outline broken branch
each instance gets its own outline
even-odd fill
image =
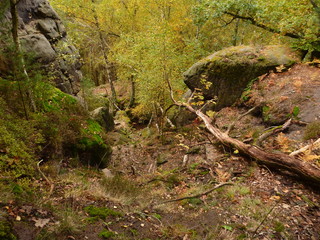
[[[167,203],[179,201],[188,199],[199,198],[201,197],[209,194],[215,190],[217,190],[217,189],[227,185],[233,185],[233,183],[229,182],[224,182],[226,183],[222,183],[217,185],[213,188],[207,191],[196,195],[174,199],[162,202],[158,204],[155,205],[161,205]]]
[[[280,132],[282,132],[288,128],[291,124],[292,123],[292,119],[287,120],[283,125],[282,125],[275,127],[274,127],[271,129],[262,134],[258,139],[256,145],[258,146],[262,145],[260,144],[269,137]]]

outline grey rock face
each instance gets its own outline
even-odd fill
[[[33,52],[35,54],[34,58],[39,59],[44,63],[50,63],[54,61],[56,59],[57,55],[47,38],[44,35],[40,34],[32,34],[21,37],[20,39],[25,51],[29,52]]]
[[[51,6],[47,0],[20,0],[17,6],[19,17],[19,36],[21,40],[21,44],[24,51],[32,53],[37,61],[41,63],[43,68],[53,73],[53,78],[58,88],[67,93],[75,95],[79,92],[80,88],[79,85],[82,76],[80,69],[81,65],[79,59],[79,54],[76,49],[68,40],[65,28],[61,20],[58,15]],[[5,16],[6,21],[9,21],[11,17],[9,10]]]

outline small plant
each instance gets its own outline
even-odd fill
[[[309,123],[306,128],[304,134],[304,140],[315,139],[320,137],[320,121],[314,121],[316,122]]]
[[[0,211],[0,239],[5,240],[16,240],[17,238],[13,235],[11,227],[8,221],[6,221],[3,217],[2,219],[1,213]]]
[[[100,232],[98,236],[104,239],[110,239],[110,238],[115,236],[115,233],[111,231],[107,230],[102,230],[104,231]]]
[[[203,203],[201,199],[197,198],[190,198],[192,199],[188,199],[187,201],[190,205],[197,206],[201,205]]]
[[[285,225],[284,227],[283,223],[276,221],[274,224],[274,230],[279,233],[284,231],[285,229]]]
[[[300,108],[297,106],[295,106],[292,111],[292,116],[296,119],[298,116],[300,112]]]

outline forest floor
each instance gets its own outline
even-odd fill
[[[49,182],[43,178],[34,183],[39,192],[28,199],[24,196],[19,199],[0,203],[11,219],[14,231],[20,239],[26,240],[41,239],[88,239],[92,240],[97,239],[180,239],[184,240],[201,239],[320,239],[320,192],[298,180],[275,170],[259,165],[220,145],[196,122],[183,127],[176,131],[166,131],[161,138],[154,129],[144,128],[138,130],[130,127],[109,133],[110,141],[113,145],[113,154],[108,168],[113,176],[109,172],[81,166],[72,159],[54,163],[48,162],[40,166],[43,172],[55,186],[51,193]],[[207,194],[202,194],[224,182],[233,183],[221,187]],[[200,196],[169,202],[165,201],[196,195]]]

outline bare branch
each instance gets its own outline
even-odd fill
[[[229,126],[226,132],[224,133],[229,134],[230,132],[234,127],[236,123],[244,117],[252,112],[257,108],[255,107],[252,108],[248,110],[248,111],[241,115],[230,125]]]
[[[225,14],[232,16],[232,17],[244,20],[249,21],[251,24],[263,29],[272,33],[274,33],[289,37],[296,39],[300,39],[304,37],[294,33],[284,33],[279,30],[279,29],[272,28],[256,21],[253,17],[249,17],[243,16],[230,12],[227,12],[226,10]]]
[[[257,141],[257,145],[260,146],[263,141],[272,135],[276,134],[277,133],[282,132],[288,128],[291,124],[292,123],[292,119],[288,119],[290,120],[287,120],[284,124],[280,126],[274,127],[270,130],[266,132],[259,137]]]
[[[201,197],[209,194],[215,190],[216,190],[224,186],[229,185],[233,185],[233,183],[229,182],[224,182],[226,183],[222,183],[217,185],[213,188],[209,190],[199,194],[191,196],[179,198],[178,199],[174,199],[166,201],[156,204],[157,205],[161,205],[167,203],[179,201],[188,199],[199,198]]]

